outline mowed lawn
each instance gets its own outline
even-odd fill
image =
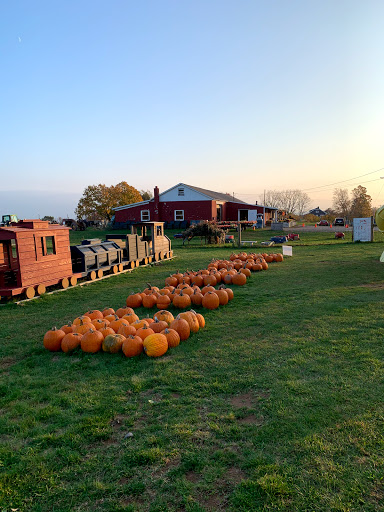
[[[230,257],[229,247],[206,247],[195,241],[183,248],[180,241],[174,243],[176,259],[22,304],[0,306],[1,344],[0,426],[1,444],[0,511],[90,511],[365,511],[384,511],[384,265],[378,261],[384,246],[382,234],[376,234],[376,242],[368,244],[334,241],[329,233],[306,233],[294,245],[293,256],[267,270],[253,275],[244,287],[234,287],[235,300],[215,311],[203,311],[207,327],[160,358],[137,357],[130,360],[119,354],[50,353],[43,348],[43,335],[50,327],[61,325],[90,309],[117,308],[123,306],[127,295],[150,284],[160,286],[171,272],[205,268],[212,258]],[[105,233],[73,233],[75,240]],[[251,233],[242,236],[267,239],[271,233]],[[140,316],[148,316],[148,310],[141,311]]]

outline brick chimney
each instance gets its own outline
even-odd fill
[[[154,221],[158,221],[160,220],[159,207],[159,188],[156,186],[154,189],[154,212],[153,219]]]

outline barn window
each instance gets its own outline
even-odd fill
[[[178,196],[184,196],[184,188],[178,188]]]
[[[142,210],[141,213],[141,221],[149,221],[150,219],[150,214],[149,210]]]
[[[175,210],[174,213],[175,217],[175,221],[184,221],[184,210]]]

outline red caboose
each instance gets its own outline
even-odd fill
[[[14,296],[25,292],[30,299],[36,292],[40,294],[45,292],[45,287],[57,284],[61,284],[65,289],[68,285],[68,280],[73,278],[69,237],[69,228],[57,225],[50,225],[48,221],[34,220],[23,220],[11,226],[0,228],[0,296]]]

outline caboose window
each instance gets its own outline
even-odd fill
[[[156,236],[163,236],[163,227],[161,226],[157,226],[156,229]]]
[[[41,237],[41,247],[42,255],[45,256],[51,255],[56,253],[55,241],[54,236],[47,236],[45,237]]]
[[[17,251],[16,240],[12,239],[11,242],[12,253],[12,257],[13,259],[17,259]]]
[[[175,216],[175,221],[183,221],[184,219],[184,210],[175,210],[174,214]]]
[[[141,221],[149,221],[150,219],[150,214],[149,210],[142,210],[141,213]]]

